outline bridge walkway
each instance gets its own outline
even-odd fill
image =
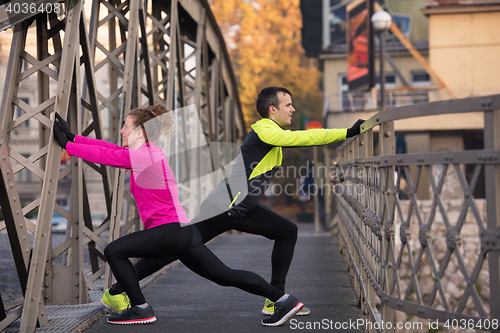
[[[112,325],[107,323],[106,318],[111,314],[106,314],[86,329],[84,333],[131,332],[175,332],[180,333],[205,332],[237,332],[245,333],[298,330],[302,328],[310,332],[330,331],[353,332],[362,332],[356,329],[344,329],[336,330],[334,325],[356,320],[360,318],[357,306],[357,299],[348,274],[346,265],[339,251],[337,238],[326,232],[315,234],[313,224],[299,224],[299,234],[294,257],[287,281],[287,292],[296,295],[311,311],[310,315],[294,317],[295,321],[290,321],[283,326],[274,328],[264,327],[260,322],[265,316],[260,313],[263,305],[263,298],[243,292],[238,289],[219,286],[194,274],[181,263],[167,271],[143,289],[146,299],[154,308],[157,321],[149,325]],[[209,248],[230,267],[251,270],[269,280],[271,272],[270,258],[273,242],[262,237],[246,234],[224,234],[209,244]]]

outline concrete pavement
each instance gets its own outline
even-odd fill
[[[291,331],[324,332],[363,332],[356,329],[336,329],[339,325],[354,322],[359,318],[357,299],[347,272],[347,267],[339,252],[336,238],[327,233],[316,235],[312,224],[299,224],[299,238],[296,246],[295,255],[287,279],[287,293],[293,294],[311,310],[311,314],[307,316],[297,316],[283,326],[277,327],[266,327],[261,325],[261,320],[266,317],[260,312],[264,303],[264,299],[235,288],[222,287],[193,273],[181,264],[169,270],[143,289],[146,299],[153,307],[157,319],[156,323],[145,325],[111,325],[106,322],[107,314],[85,329],[84,333],[131,332],[137,333],[144,332],[209,333],[214,332],[280,332]],[[269,281],[271,273],[270,259],[273,242],[263,237],[245,234],[224,234],[210,243],[209,248],[226,264],[231,268],[250,270],[260,275]]]

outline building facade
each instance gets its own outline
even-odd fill
[[[500,1],[406,1],[378,1],[378,5],[391,14],[394,22],[410,42],[421,58],[417,57],[397,38],[390,31],[385,34],[385,47],[387,56],[384,63],[385,73],[385,102],[386,108],[418,103],[500,93],[500,59],[500,35],[493,32],[500,31]],[[347,79],[347,46],[340,36],[345,32],[345,16],[341,7],[346,2],[326,0],[322,1],[323,32],[322,45],[318,58],[323,77],[325,127],[349,127],[358,119],[367,119],[380,111],[380,91],[379,78],[380,74],[379,41],[375,38],[374,58],[375,86],[368,91],[349,91]],[[395,122],[397,153],[410,153],[483,148],[483,134],[484,122],[482,113],[473,112],[459,117],[452,115],[431,116]],[[420,186],[419,198],[425,199],[431,196]],[[476,195],[480,197],[485,188],[477,187]],[[334,150],[330,149],[330,159],[335,159]],[[426,62],[432,71],[425,67]],[[458,198],[464,194],[457,193]]]

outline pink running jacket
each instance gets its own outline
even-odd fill
[[[146,143],[136,150],[123,147],[104,141],[75,135],[75,143],[68,142],[66,149],[69,155],[78,157],[90,162],[131,170],[130,185],[130,190],[136,202],[140,217],[146,229],[152,228],[163,224],[176,222],[185,223],[190,223],[184,210],[180,204],[176,180],[163,151],[152,143]]]

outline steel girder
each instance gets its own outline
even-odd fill
[[[130,110],[155,103],[162,103],[173,109],[195,104],[205,137],[194,138],[200,142],[230,142],[241,144],[246,133],[234,76],[222,36],[206,0],[139,1],[93,0],[89,24],[86,18],[83,1],[69,0],[64,2],[32,0],[37,3],[64,4],[64,13],[31,15],[12,17],[0,22],[0,32],[12,26],[13,36],[6,83],[2,100],[3,125],[0,134],[1,164],[0,201],[5,220],[0,222],[0,229],[7,229],[24,297],[24,303],[14,311],[6,312],[0,299],[0,328],[5,327],[21,316],[21,332],[33,332],[36,326],[47,323],[44,304],[77,304],[89,302],[88,290],[105,290],[112,282],[112,276],[105,262],[103,251],[107,243],[126,233],[140,229],[142,225],[133,200],[125,185],[125,172],[73,158],[65,165],[61,165],[61,149],[52,137],[53,113],[57,112],[68,121],[73,133],[121,143],[118,132]],[[201,172],[216,171],[221,156],[212,154],[185,162],[191,167],[186,177],[193,180],[179,184],[181,203],[188,212],[196,209],[211,187],[193,176]],[[22,171],[29,172],[39,180],[40,196],[22,206],[14,175]],[[10,139],[19,137],[16,130],[28,122],[38,122],[38,128],[30,127],[30,131],[38,132],[39,149],[28,155],[17,151],[19,145]],[[52,250],[51,223],[54,210],[68,220],[65,241]],[[99,181],[107,216],[101,221],[93,221],[91,198],[96,174]],[[36,81],[37,102],[26,103],[20,97],[20,88],[29,80]],[[70,186],[70,203],[68,211],[56,203],[56,197],[64,186]],[[177,137],[177,149],[184,149],[193,138]],[[36,224],[24,216],[38,208]],[[25,43],[35,35],[36,52]],[[177,119],[177,126],[189,126],[187,119]],[[33,247],[29,241],[29,233],[34,235]],[[102,125],[109,118],[109,127]]]

